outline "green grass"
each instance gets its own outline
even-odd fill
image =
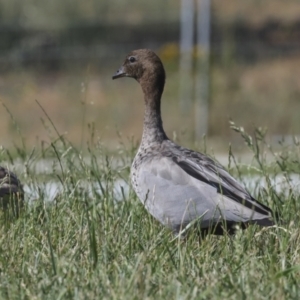
[[[90,139],[85,156],[65,140],[53,141],[48,148],[35,149],[29,153],[25,152],[20,156],[24,167],[22,181],[36,188],[40,193],[38,198],[28,203],[19,219],[8,219],[3,212],[0,217],[0,299],[273,299],[299,299],[300,251],[299,221],[300,203],[300,194],[291,190],[278,193],[271,185],[255,193],[257,197],[276,211],[280,211],[284,223],[270,228],[251,227],[232,236],[215,237],[210,235],[200,241],[195,232],[191,232],[186,240],[177,239],[149,215],[131,190],[124,197],[124,201],[116,201],[113,191],[114,183],[121,178],[129,182],[129,169],[136,147],[136,143],[122,143],[112,157],[98,139]],[[252,153],[254,164],[248,170],[255,169],[267,183],[273,175],[284,173],[286,177],[295,172],[294,168],[299,162],[299,143],[295,140],[294,145],[288,147],[283,145],[275,152],[266,144],[263,131],[259,130],[251,137],[232,122],[232,128],[240,133]],[[59,181],[63,189],[53,203],[47,203],[43,194],[43,182]],[[34,165],[43,157],[52,157],[51,171],[46,175],[35,172]],[[230,170],[242,179],[247,170],[241,170],[231,150],[230,157]],[[96,183],[95,188],[88,192],[81,183]],[[1,160],[9,160],[8,151],[2,149],[0,153]],[[269,152],[273,160],[265,161],[265,151]],[[16,160],[11,156],[12,163]]]

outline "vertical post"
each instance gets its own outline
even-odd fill
[[[209,92],[210,84],[209,85],[210,50],[210,0],[197,0],[197,64],[195,90],[195,135],[196,139],[200,139],[203,135],[207,134],[208,126],[208,112]]]
[[[183,114],[189,111],[192,102],[193,90],[192,66],[193,52],[194,25],[194,0],[181,0],[180,33],[180,89],[179,93],[180,99],[180,109]]]

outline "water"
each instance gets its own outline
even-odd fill
[[[39,184],[30,185],[24,184],[24,190],[27,196],[27,199],[30,201],[40,198],[41,194],[45,201],[53,201],[57,195],[64,192],[64,187],[60,182],[50,181],[45,183]],[[129,194],[130,187],[126,181],[121,179],[114,181],[112,194],[113,198],[117,201],[121,201],[125,198],[128,198]],[[102,195],[103,193],[97,181],[93,183],[81,180],[76,186],[76,189],[80,189],[86,193],[92,198],[95,197],[95,193]]]
[[[47,201],[53,201],[57,194],[63,193],[64,189],[62,184],[60,182],[50,181],[48,182],[39,184],[31,185],[24,184],[24,189],[29,200],[38,199],[41,193],[43,194],[43,198]],[[296,194],[300,194],[300,174],[292,174],[287,177],[279,175],[270,178],[271,188],[275,190],[277,194],[282,194],[287,196],[291,191]],[[261,188],[268,189],[267,181],[262,177],[257,175],[245,176],[242,177],[242,184],[252,193],[256,194]],[[129,195],[130,189],[129,183],[122,179],[118,179],[114,181],[112,194],[114,199],[121,202],[125,197],[127,199]],[[93,182],[93,183],[81,180],[75,188],[80,188],[85,190],[91,198],[94,197],[95,193],[102,194],[101,188],[97,182]]]
[[[63,185],[58,181],[49,180],[45,182],[30,184],[24,184],[24,189],[26,193],[26,197],[29,201],[40,198],[41,196],[47,201],[53,201],[57,194],[63,193],[64,189]],[[286,176],[279,174],[269,176],[271,187],[277,194],[281,194],[288,196],[291,192],[300,195],[300,174],[294,174],[296,173]],[[254,195],[258,193],[260,189],[269,189],[266,179],[264,177],[257,175],[248,175],[244,174],[241,179],[241,183]],[[111,189],[113,190],[111,194],[115,200],[120,201],[128,197],[131,189],[128,183],[131,180],[126,181],[120,178],[114,181]],[[56,165],[55,169],[59,170],[57,163],[50,159],[43,159],[36,162],[30,166],[30,171],[36,174],[43,174],[48,175],[53,174],[53,166]],[[91,198],[95,196],[95,193],[102,194],[102,192],[98,182],[92,182],[84,180],[79,180],[76,188],[84,190]],[[15,163],[13,170],[18,174],[22,174],[24,166],[20,161],[19,163]],[[122,163],[117,160],[113,161],[113,168],[117,169],[124,166],[124,162]],[[226,165],[225,158],[224,159],[223,165]],[[8,167],[3,162],[2,165]],[[105,182],[101,183],[105,186]]]
[[[291,190],[292,191],[296,194],[300,194],[300,174],[290,174],[286,177],[280,174],[280,175],[273,176],[275,177],[270,176],[270,188],[276,192],[278,194],[283,194],[287,197]],[[267,180],[261,176],[257,175],[253,175],[251,176],[244,176],[243,178],[243,182],[245,186],[250,192],[255,191],[261,188],[269,189],[268,188]]]

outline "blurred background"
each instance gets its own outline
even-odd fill
[[[151,1],[129,0],[85,0],[0,0],[0,144],[8,147],[19,143],[21,135],[27,145],[38,144],[56,135],[47,117],[52,120],[58,131],[76,145],[83,145],[90,137],[91,128],[95,128],[95,134],[112,148],[118,140],[120,131],[125,137],[141,138],[143,111],[142,93],[138,84],[133,79],[110,80],[113,74],[122,63],[127,53],[135,48],[150,48],[156,51],[164,63],[168,75],[162,105],[162,110],[165,129],[170,137],[178,136],[183,142],[196,142],[204,133],[212,141],[239,143],[237,136],[229,127],[230,118],[250,132],[257,126],[267,128],[270,139],[275,141],[282,138],[300,134],[300,0],[254,0],[250,1],[230,0],[211,0],[208,12],[197,5],[199,1],[177,0]],[[204,38],[198,37],[202,27]],[[209,38],[209,45],[205,37],[205,33]]]

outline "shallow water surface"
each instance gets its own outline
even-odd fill
[[[278,194],[283,194],[287,197],[290,192],[300,194],[300,174],[292,174],[287,177],[280,175],[270,178],[270,186],[268,186],[266,179],[258,175],[248,176],[242,176],[242,184],[252,193],[256,194],[261,189],[273,189]],[[33,185],[28,185],[24,184],[25,191],[29,200],[37,199],[43,195],[43,198],[47,201],[53,201],[57,194],[64,192],[64,188],[60,182],[50,181],[49,182]],[[121,201],[128,198],[130,189],[129,183],[122,179],[116,179],[113,184],[113,191],[110,193],[116,201]],[[98,182],[88,182],[83,180],[78,182],[75,188],[83,190],[91,197],[95,197],[95,193],[102,195],[103,193]]]

